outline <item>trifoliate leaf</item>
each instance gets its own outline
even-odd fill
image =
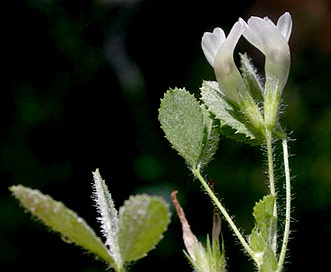
[[[201,99],[204,103],[209,111],[220,121],[220,127],[221,133],[225,135],[238,141],[241,141],[249,143],[253,145],[261,143],[260,133],[253,127],[237,106],[229,102],[223,94],[220,88],[218,83],[214,81],[204,81],[201,90]]]
[[[61,202],[56,201],[49,196],[43,194],[38,190],[34,190],[20,185],[10,187],[10,189],[14,195],[25,209],[31,213],[44,224],[54,231],[59,233],[65,240],[73,243],[93,253],[113,266],[115,265],[114,261],[109,254],[106,247],[87,223],[73,211],[69,209]]]
[[[161,101],[159,112],[159,120],[166,137],[171,144],[193,169],[201,168],[210,162],[217,148],[219,137],[219,133],[216,128],[216,124],[204,107],[201,107],[199,103],[194,96],[184,89],[169,89]]]
[[[117,237],[118,231],[118,214],[113,202],[112,197],[110,193],[104,180],[102,179],[98,169],[93,173],[94,184],[93,185],[94,190],[93,195],[94,201],[95,199],[97,209],[100,215],[99,220],[101,224],[102,232],[106,240],[105,244],[109,249],[109,253],[115,261],[118,267],[122,267],[123,263],[121,258],[120,253]]]
[[[170,215],[168,209],[168,205],[159,197],[144,195],[136,195],[129,198],[119,210],[119,221],[118,225],[119,229],[118,238],[119,245],[123,261],[128,262],[134,261],[143,257],[151,250],[155,247],[158,242],[162,239],[163,233],[166,229],[170,221]]]

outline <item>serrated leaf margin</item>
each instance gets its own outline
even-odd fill
[[[85,220],[78,216],[75,212],[68,208],[61,202],[55,200],[51,197],[42,193],[38,190],[29,188],[22,185],[16,185],[9,188],[15,197],[19,200],[21,205],[37,219],[41,221],[45,225],[55,232],[59,233],[64,238],[63,240],[73,243],[94,254],[105,261],[109,264],[114,267],[115,263],[104,244],[99,237],[97,237],[93,229],[87,224]]]

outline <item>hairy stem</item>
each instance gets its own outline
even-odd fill
[[[277,208],[276,195],[275,184],[274,165],[274,159],[272,143],[272,133],[269,131],[267,131],[266,134],[267,155],[268,165],[268,170],[269,184],[270,194],[275,197],[275,202],[273,212],[273,214],[277,221]],[[276,234],[273,240],[272,248],[276,254],[277,246],[277,234]]]
[[[267,154],[268,164],[268,168],[269,184],[270,194],[274,196],[276,195],[275,185],[274,166],[273,154],[272,141],[272,133],[271,133],[267,131],[266,136]],[[276,213],[277,215],[277,211],[273,211]]]
[[[254,262],[258,263],[258,262],[254,254],[249,245],[244,238],[236,226],[232,219],[218,199],[214,193],[210,188],[198,169],[193,169],[192,171],[195,176],[201,183],[207,193],[218,208],[230,226],[234,233],[237,237],[246,251],[254,261]]]
[[[286,197],[286,208],[285,223],[283,241],[278,263],[277,268],[277,272],[283,271],[282,270],[283,266],[287,249],[287,246],[289,238],[290,231],[291,209],[291,187],[290,172],[289,163],[288,156],[289,158],[288,151],[287,139],[285,136],[282,141],[283,151],[284,167],[285,175]]]

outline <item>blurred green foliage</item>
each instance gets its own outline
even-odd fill
[[[98,167],[106,180],[118,208],[131,193],[141,192],[162,195],[168,200],[172,189],[177,189],[193,231],[203,237],[211,231],[212,209],[208,199],[201,191],[197,182],[193,181],[183,161],[170,147],[164,138],[157,119],[157,110],[163,93],[170,87],[184,87],[197,93],[203,79],[213,80],[214,76],[200,48],[202,33],[219,26],[229,29],[239,16],[245,19],[252,15],[268,16],[274,19],[287,10],[292,14],[294,25],[291,40],[292,65],[289,82],[284,92],[284,122],[294,141],[290,143],[294,198],[293,229],[289,262],[287,266],[290,271],[319,271],[328,265],[328,250],[320,246],[331,243],[331,98],[330,86],[331,74],[330,4],[326,1],[245,1],[241,4],[236,1],[228,2],[207,0],[203,2],[135,0],[55,1],[20,0],[5,2],[3,11],[8,14],[3,25],[3,87],[0,93],[1,128],[0,225],[0,271],[19,271],[23,269],[45,272],[45,263],[54,270],[79,271],[104,271],[104,265],[81,253],[79,249],[63,242],[25,214],[8,190],[9,186],[19,184],[38,189],[63,202],[85,219],[94,229],[98,229],[91,193],[92,172]],[[265,179],[261,151],[223,138],[218,153],[206,172],[217,184],[215,189],[232,215],[236,213],[236,221],[248,233],[252,225],[252,206],[265,192]],[[154,271],[161,266],[164,270],[191,271],[182,253],[181,227],[175,216],[158,248],[133,267],[131,271]],[[223,224],[229,271],[252,271],[252,266],[243,255],[227,227]],[[262,63],[253,52],[248,51],[258,65]],[[283,194],[281,178],[278,182],[279,193]]]

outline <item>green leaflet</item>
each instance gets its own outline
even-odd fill
[[[211,117],[209,112],[202,106],[201,106],[194,96],[184,89],[174,88],[176,89],[169,89],[162,100],[159,110],[159,120],[166,137],[171,144],[193,169],[199,169],[205,166],[211,161],[214,154],[217,149],[219,140],[219,134],[216,123]]]
[[[277,224],[277,218],[273,215],[275,200],[275,196],[267,195],[255,205],[253,213],[255,220],[255,225],[250,236],[249,240],[251,248],[258,260],[259,272],[275,271],[277,264],[276,252]]]
[[[109,253],[112,257],[116,264],[116,267],[119,269],[123,267],[123,262],[120,253],[117,236],[118,230],[118,213],[115,207],[110,193],[104,180],[102,179],[98,169],[93,173],[93,177],[94,181],[93,188],[94,188],[93,197],[96,203],[96,207],[100,215],[99,220],[101,224],[102,232],[106,240],[105,245],[109,248]]]
[[[119,210],[118,236],[118,240],[122,258],[126,262],[134,261],[143,257],[151,250],[155,247],[155,246],[163,237],[162,233],[165,231],[170,221],[170,215],[168,211],[168,205],[159,197],[154,197],[146,195],[136,195],[129,198]]]
[[[201,88],[201,99],[204,103],[209,111],[220,121],[220,127],[221,133],[225,135],[230,138],[240,141],[246,142],[255,145],[260,144],[263,139],[260,134],[250,123],[239,108],[227,100],[220,89],[219,84],[215,81],[204,81]]]
[[[42,194],[39,190],[35,190],[19,185],[10,187],[10,189],[14,195],[20,202],[23,207],[37,218],[44,224],[49,227],[54,231],[60,233],[63,238],[93,253],[113,266],[114,266],[114,261],[108,253],[107,249],[102,242],[96,235],[95,233],[87,223],[73,211],[69,209],[61,202],[56,201],[49,196]]]
[[[276,234],[276,223],[277,225],[276,219],[273,213],[274,209],[275,200],[275,196],[269,195],[267,195],[255,205],[253,213],[254,219],[255,217],[256,226],[261,232],[265,240],[272,245],[274,242],[273,240]]]

